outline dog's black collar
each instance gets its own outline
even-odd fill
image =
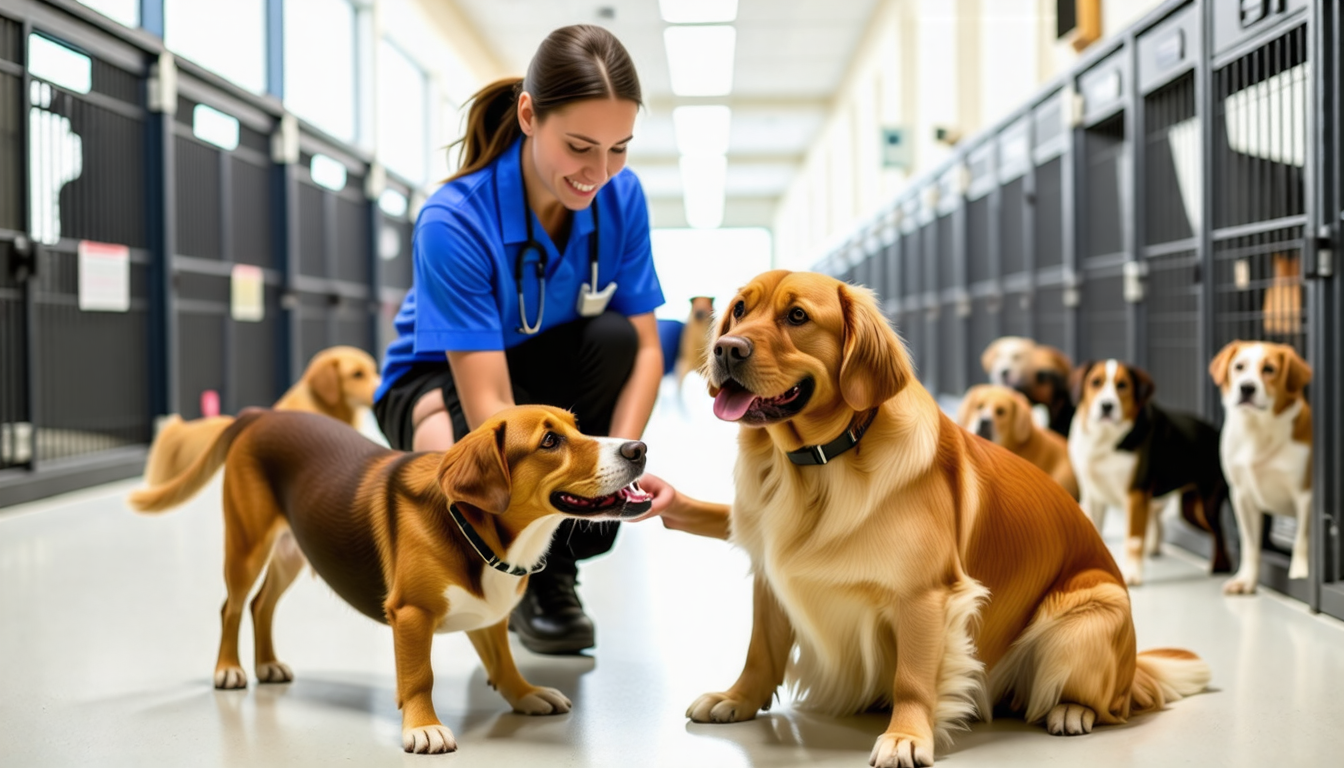
[[[877,409],[872,409],[860,423],[852,425],[836,439],[824,445],[806,446],[799,450],[787,453],[788,458],[797,466],[823,465],[857,445],[876,417]]]
[[[546,564],[545,559],[541,560],[529,569],[513,565],[500,559],[493,550],[481,537],[460,512],[455,505],[450,504],[449,509],[454,521],[475,550],[490,567],[513,576],[523,576],[538,572],[545,568]]]

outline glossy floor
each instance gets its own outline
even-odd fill
[[[515,647],[525,677],[566,691],[576,704],[572,714],[541,719],[514,715],[487,682],[464,635],[438,636],[433,653],[436,707],[462,747],[454,756],[425,757],[402,754],[390,631],[347,608],[317,579],[301,577],[278,607],[276,637],[281,656],[295,669],[296,682],[220,693],[209,683],[218,642],[222,539],[217,485],[180,510],[156,518],[129,513],[121,500],[134,483],[120,483],[0,513],[0,766],[251,766],[436,764],[458,766],[865,766],[884,717],[824,718],[796,711],[785,702],[751,722],[726,726],[688,725],[682,713],[699,693],[726,688],[739,672],[750,632],[750,598],[746,559],[725,544],[666,531],[657,522],[626,527],[613,554],[584,566],[581,592],[599,628],[599,646],[589,658],[542,658]],[[1140,648],[1174,644],[1199,652],[1213,667],[1212,690],[1150,715],[1079,738],[1058,738],[1012,719],[976,725],[938,760],[948,766],[1311,766],[1338,765],[1344,744],[1344,625],[1271,594],[1228,600],[1195,560],[1172,551],[1151,565],[1148,584],[1133,593]],[[651,467],[694,495],[728,498],[735,429],[712,420],[702,394],[687,392],[686,408],[665,400],[648,434]],[[242,658],[251,659],[250,629],[244,622]]]

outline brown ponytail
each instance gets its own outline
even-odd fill
[[[593,25],[574,25],[555,30],[540,45],[529,66],[526,78],[506,78],[487,85],[471,97],[465,135],[455,143],[463,144],[460,168],[449,181],[482,169],[499,157],[522,133],[517,114],[517,99],[522,91],[530,93],[537,120],[543,120],[552,111],[572,102],[593,98],[614,98],[632,101],[642,106],[641,91],[637,73],[626,49],[607,29]]]

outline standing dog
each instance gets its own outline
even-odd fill
[[[275,410],[292,410],[323,414],[357,427],[359,409],[372,407],[373,396],[380,382],[377,364],[367,352],[354,347],[338,346],[321,351],[313,357],[301,378],[274,404]],[[233,421],[233,416],[218,416],[186,421],[174,413],[164,424],[154,439],[146,462],[145,481],[150,486],[160,485],[183,473]]]
[[[1129,600],[1120,572],[1096,530],[1065,491],[1028,462],[957,427],[917,381],[902,344],[878,309],[872,292],[818,274],[778,271],[761,274],[737,294],[717,324],[709,372],[716,416],[741,424],[731,539],[750,554],[754,576],[754,624],[743,673],[727,691],[700,696],[686,713],[696,723],[752,720],[786,680],[795,684],[802,706],[843,715],[882,705],[891,707],[890,724],[871,752],[876,766],[932,765],[935,745],[969,717],[990,717],[992,705],[1003,702],[1055,734],[1081,734],[1199,690],[1209,681],[1208,667],[1189,651],[1166,649],[1137,654]]]
[[[1078,485],[1070,462],[1066,440],[1057,433],[1037,426],[1032,419],[1031,404],[1023,394],[1009,388],[995,385],[976,385],[967,391],[962,400],[958,421],[962,427],[1009,450],[1038,467],[1068,491],[1075,500],[1079,497]]]
[[[184,474],[165,485],[133,493],[130,503],[140,511],[162,511],[181,504],[201,489],[222,463],[225,467],[224,494],[226,599],[219,655],[214,676],[216,688],[244,688],[247,680],[238,657],[238,634],[245,600],[264,568],[268,575],[251,607],[255,633],[256,671],[260,682],[289,682],[293,672],[276,657],[271,637],[272,617],[278,599],[307,562],[345,600],[367,616],[391,626],[395,643],[398,706],[403,710],[403,746],[407,752],[434,753],[456,750],[454,735],[438,721],[432,702],[431,642],[435,633],[466,630],[493,684],[517,713],[540,715],[568,712],[572,703],[558,690],[530,685],[519,673],[511,656],[507,630],[509,614],[523,594],[530,573],[541,569],[554,531],[564,517],[614,520],[647,512],[652,499],[635,484],[645,465],[644,443],[581,435],[570,413],[546,406],[505,409],[443,453],[402,453],[382,448],[336,420],[312,414],[248,409],[229,425]]]
[[[1077,408],[1068,440],[1069,454],[1080,486],[1082,506],[1101,530],[1108,505],[1125,508],[1129,514],[1123,566],[1126,584],[1142,584],[1144,554],[1154,554],[1160,543],[1157,511],[1163,506],[1160,497],[1180,492],[1183,519],[1213,534],[1212,572],[1228,572],[1230,567],[1219,515],[1228,489],[1219,463],[1218,430],[1192,415],[1162,409],[1152,402],[1155,387],[1147,372],[1116,360],[1085,363],[1074,371],[1070,383]]]
[[[1249,594],[1255,592],[1258,582],[1263,512],[1296,517],[1297,527],[1288,577],[1307,578],[1309,569],[1309,531],[1312,490],[1312,413],[1302,391],[1311,380],[1312,368],[1288,345],[1235,340],[1223,348],[1210,365],[1210,374],[1220,389],[1226,416],[1220,442],[1220,453],[1231,489],[1231,499],[1240,531],[1241,559],[1236,575],[1223,586],[1226,594]]]

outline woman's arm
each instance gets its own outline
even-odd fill
[[[717,539],[728,539],[730,532],[730,506],[697,500],[680,493],[666,481],[655,475],[645,474],[640,480],[640,487],[654,495],[650,512],[629,522],[638,522],[655,516],[660,518],[666,528]]]
[[[610,436],[636,440],[641,437],[654,407],[663,373],[663,357],[656,319],[652,312],[630,317],[630,321],[638,333],[638,349],[631,374],[617,399],[610,428]]]
[[[505,351],[491,351],[446,352],[457,391],[469,429],[474,429],[502,409],[515,405]]]

